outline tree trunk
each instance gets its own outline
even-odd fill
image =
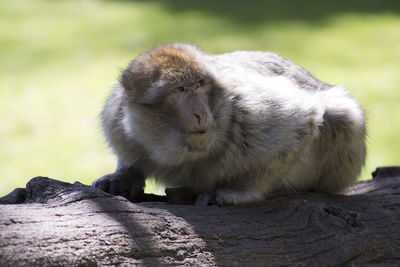
[[[93,266],[116,265],[122,266],[143,265],[155,266],[166,265],[207,266],[293,266],[302,265],[321,266],[364,265],[369,264],[386,265],[400,265],[400,172],[398,168],[382,168],[377,171],[373,180],[357,184],[351,188],[343,195],[329,195],[310,193],[271,197],[258,205],[221,207],[216,206],[200,207],[189,205],[178,205],[161,202],[132,203],[124,198],[111,195],[78,183],[70,184],[42,177],[33,178],[27,185],[26,189],[17,189],[0,200],[0,266]]]

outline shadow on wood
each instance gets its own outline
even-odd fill
[[[190,205],[174,205],[163,202],[132,203],[121,197],[111,195],[78,183],[71,184],[43,177],[32,178],[25,189],[18,189],[0,200],[0,266],[70,266],[133,265],[137,264],[155,266],[165,265],[230,266],[266,265],[270,266],[295,265],[359,265],[370,264],[391,265],[400,264],[400,168],[379,168],[373,180],[357,184],[348,190],[345,195],[326,195],[314,193],[307,193],[285,196],[272,196],[263,203],[244,207],[198,207]]]

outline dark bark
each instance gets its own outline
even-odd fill
[[[400,265],[400,168],[381,168],[376,172],[373,180],[355,185],[343,195],[328,195],[309,193],[281,196],[272,196],[260,204],[243,207],[220,207],[216,206],[200,207],[189,205],[175,205],[163,202],[132,203],[121,197],[116,197],[79,183],[70,184],[42,177],[33,178],[27,185],[26,189],[17,189],[0,200],[0,266],[68,266],[141,265],[158,266],[162,265],[213,266],[302,266],[383,265]],[[192,202],[194,197],[191,193],[171,190],[168,197],[174,202]],[[145,196],[142,200],[152,200],[154,196]]]

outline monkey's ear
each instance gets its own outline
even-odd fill
[[[134,75],[131,70],[129,65],[129,67],[125,69],[122,73],[120,77],[120,82],[123,87],[128,91],[133,91],[135,88],[135,82]]]
[[[120,79],[121,84],[123,85],[126,90],[131,90],[140,88],[144,86],[144,87],[148,86],[151,82],[159,79],[160,75],[160,69],[146,61],[151,61],[144,56],[146,55],[143,55],[138,58],[132,61],[126,69],[122,73]]]
[[[120,83],[124,88],[127,92],[136,97],[139,97],[145,93],[152,85],[152,83],[156,82],[160,77],[161,73],[158,68],[151,68],[147,65],[142,63],[137,61],[139,60],[134,60],[122,73],[120,79]]]
[[[144,83],[146,80],[144,76],[146,75],[147,71],[145,64],[141,61],[138,59],[136,59],[131,62],[130,63],[127,68],[123,71],[120,78],[120,82],[127,92],[134,94],[144,89],[146,85]]]

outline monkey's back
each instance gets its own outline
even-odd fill
[[[233,52],[217,55],[210,55],[212,62],[216,62],[218,66],[221,61],[228,63],[232,66],[239,66],[246,70],[251,70],[252,72],[260,74],[264,76],[284,76],[291,80],[300,87],[307,90],[323,90],[328,89],[332,86],[317,79],[306,70],[293,62],[277,54],[271,52],[251,51],[237,51]]]

